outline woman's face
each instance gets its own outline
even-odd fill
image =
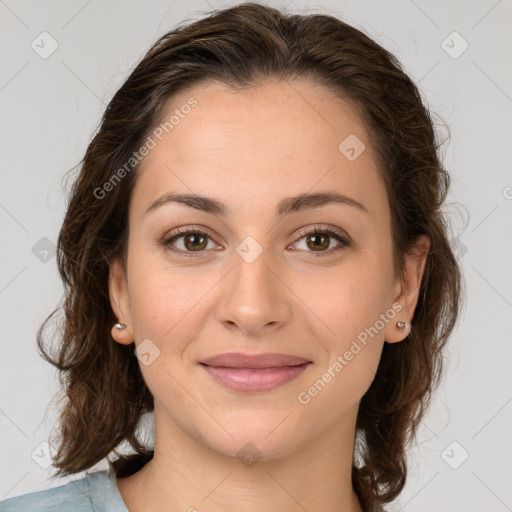
[[[265,457],[276,458],[315,440],[331,429],[354,422],[359,402],[375,376],[384,342],[400,342],[409,332],[397,330],[396,321],[411,321],[424,262],[408,263],[407,281],[399,282],[393,273],[390,208],[369,137],[351,106],[323,88],[301,81],[261,83],[257,88],[238,93],[219,83],[200,84],[174,97],[163,120],[174,119],[153,138],[156,144],[144,159],[130,203],[127,276],[116,262],[112,263],[110,288],[112,306],[119,320],[128,325],[127,332],[114,335],[120,343],[136,342],[141,371],[154,399],[158,417],[217,451],[234,456],[249,441]],[[201,362],[224,353],[281,354],[302,358],[310,363],[301,367],[268,370],[212,369]],[[200,196],[209,199],[189,205],[175,201],[154,203],[167,194]],[[331,200],[336,193],[347,200]]]

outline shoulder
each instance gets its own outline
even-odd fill
[[[11,498],[0,502],[0,512],[91,512],[99,510],[103,510],[103,504],[106,493],[107,472],[103,471],[90,474],[81,479],[72,481],[64,485]]]

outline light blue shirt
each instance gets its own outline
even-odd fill
[[[0,512],[129,512],[117,488],[115,478],[107,471],[99,471],[87,475],[81,479],[72,481],[62,486],[14,497],[0,502]]]

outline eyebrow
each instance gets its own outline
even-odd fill
[[[324,192],[320,193],[305,193],[282,199],[278,204],[276,208],[276,215],[280,217],[289,214],[309,209],[318,208],[333,203],[338,204],[342,204],[355,207],[360,210],[369,214],[368,210],[364,205],[345,195],[333,192]],[[182,204],[195,209],[208,213],[225,216],[232,214],[231,210],[223,203],[215,199],[195,194],[182,194],[166,193],[155,200],[151,203],[146,211],[145,215],[150,213],[167,204],[174,203]]]

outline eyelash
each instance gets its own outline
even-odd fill
[[[315,258],[330,255],[346,247],[350,247],[351,243],[346,237],[336,230],[327,226],[316,226],[312,229],[308,228],[304,229],[297,233],[298,239],[293,245],[308,235],[325,234],[337,240],[340,243],[334,248],[316,253],[311,251],[308,257]],[[175,241],[187,235],[192,234],[206,237],[211,240],[213,239],[204,231],[200,229],[192,227],[179,228],[177,233],[172,234],[162,240],[162,245],[166,247],[175,254],[180,257],[198,257],[206,250],[196,251],[184,251],[180,249],[173,249],[169,247]]]

